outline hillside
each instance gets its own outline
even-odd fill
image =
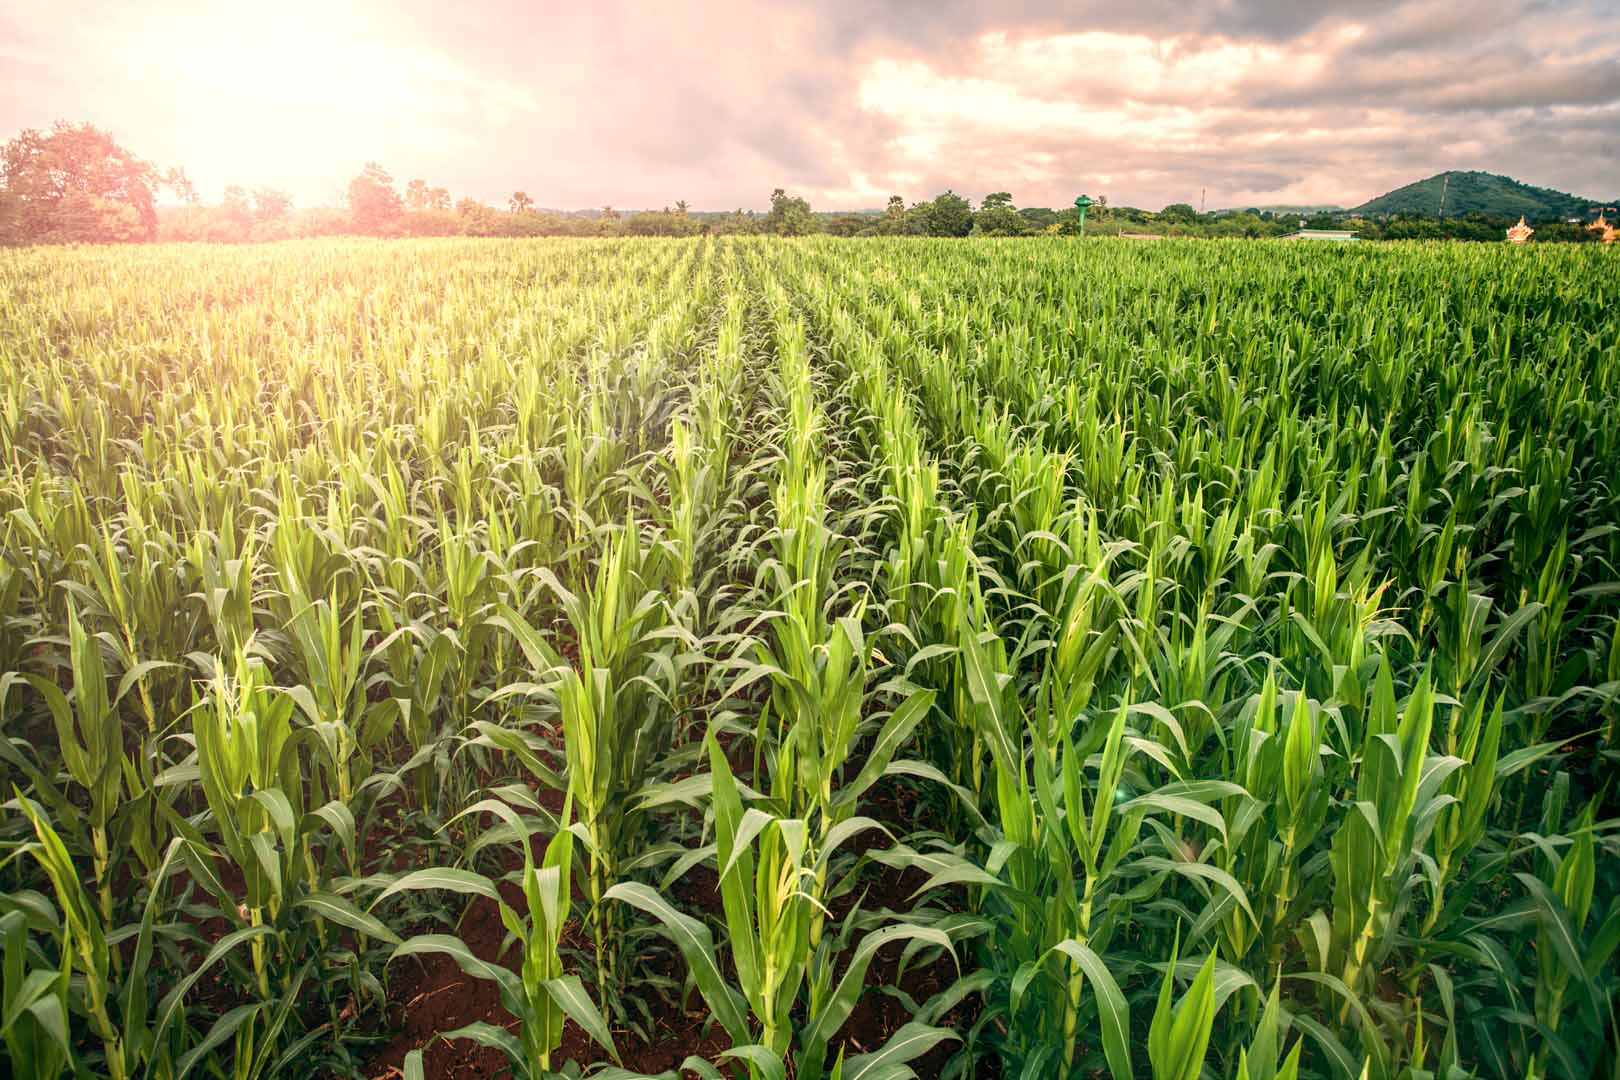
[[[1503,217],[1523,216],[1532,221],[1554,220],[1585,215],[1589,207],[1600,205],[1595,200],[1522,183],[1509,177],[1476,171],[1449,171],[1409,184],[1379,196],[1354,209],[1353,213],[1365,216],[1384,216],[1399,214],[1434,216],[1440,212],[1442,192],[1447,176],[1451,181],[1444,194],[1444,214],[1449,217],[1478,212]]]
[[[1336,204],[1251,204],[1243,206],[1233,206],[1216,210],[1216,214],[1232,214],[1250,212],[1270,212],[1278,216],[1300,215],[1309,216],[1321,213],[1346,213],[1345,207]]]

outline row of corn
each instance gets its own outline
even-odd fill
[[[497,988],[505,1023],[476,1019],[404,1054],[406,1075],[435,1075],[467,1046],[495,1047],[517,1075],[629,1077],[671,1013],[699,1007],[723,1050],[687,1057],[683,1075],[851,1080],[924,1075],[1231,1077],[1620,1076],[1620,853],[1614,784],[1620,748],[1620,331],[1605,254],[1411,246],[1352,253],[1260,245],[705,241],[310,243],[226,252],[195,248],[15,252],[0,262],[0,860],[1,1052],[13,1076],[371,1075],[414,977],[436,963]],[[899,1001],[876,1043],[849,1022]]]

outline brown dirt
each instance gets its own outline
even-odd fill
[[[464,975],[449,957],[428,956],[400,961],[390,969],[388,1020],[396,1032],[373,1057],[365,1073],[376,1080],[399,1078],[408,1051],[425,1047],[424,1064],[428,1076],[457,1080],[508,1076],[509,1072],[502,1053],[464,1040],[448,1043],[433,1036],[477,1020],[514,1030],[517,1022],[501,1005],[495,985]],[[873,1050],[912,1018],[902,1001],[879,987],[898,987],[920,1004],[955,981],[957,968],[948,955],[926,966],[914,965],[898,978],[902,942],[881,951],[869,971],[867,988],[840,1034],[847,1056]],[[702,999],[694,991],[686,1002],[649,996],[648,1040],[620,1028],[613,1032],[625,1068],[650,1074],[673,1070],[690,1054],[714,1062],[730,1042],[724,1031],[710,1022]],[[926,880],[923,874],[868,864],[861,887],[832,905],[835,912],[847,912],[858,898],[864,911],[909,911],[912,893]],[[516,950],[503,958],[499,955],[505,932],[493,902],[481,898],[471,905],[457,932],[477,956],[516,968]],[[698,865],[669,890],[687,912],[717,918],[721,911],[715,871]],[[915,807],[895,785],[885,784],[875,791],[869,809],[880,821],[916,828]],[[570,1021],[554,1061],[573,1060],[584,1066],[609,1060],[607,1053]],[[912,1064],[919,1076],[936,1076],[960,1046],[949,1041]],[[650,960],[653,971],[679,985],[686,974],[678,958],[666,952]],[[942,1020],[958,1032],[972,1024],[980,1005],[971,997]],[[565,947],[588,957],[591,943],[576,921],[565,933]],[[887,846],[888,840],[876,829],[863,836],[865,850]],[[522,910],[522,894],[508,882],[501,889],[510,904]],[[962,902],[959,894],[946,898],[947,907]]]

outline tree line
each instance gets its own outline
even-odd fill
[[[255,242],[330,235],[527,237],[536,236],[684,236],[737,234],[932,237],[1074,235],[1081,227],[1075,208],[1016,207],[1010,192],[991,193],[977,207],[950,189],[929,200],[909,203],[895,194],[881,211],[816,212],[804,197],[779,188],[772,192],[769,211],[694,212],[683,200],[657,210],[621,212],[610,206],[588,211],[542,210],[525,191],[514,191],[503,208],[471,198],[454,199],[448,189],[417,178],[401,186],[381,164],[368,162],[347,186],[345,206],[298,208],[289,194],[271,187],[227,186],[219,203],[203,204],[183,169],[164,169],[130,152],[96,126],[59,121],[49,132],[26,130],[0,148],[0,244],[166,241]],[[1376,221],[1323,213],[1310,217],[1253,209],[1202,214],[1184,202],[1155,211],[1110,205],[1100,196],[1085,220],[1087,234],[1257,238],[1283,236],[1302,227],[1352,229],[1365,239],[1448,239],[1500,241],[1509,221],[1482,214],[1440,220],[1410,214]],[[1588,241],[1596,235],[1578,225],[1550,223],[1537,227],[1535,241]],[[166,191],[173,205],[159,203]]]

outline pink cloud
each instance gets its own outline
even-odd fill
[[[776,185],[806,192],[817,206],[879,206],[890,192],[919,200],[949,186],[973,196],[1006,188],[1023,205],[1065,205],[1077,190],[1107,191],[1112,201],[1154,207],[1208,190],[1211,206],[1287,200],[1352,203],[1442,168],[1482,168],[1593,196],[1620,189],[1620,146],[1593,133],[1620,128],[1620,11],[1497,0],[1486,14],[1433,0],[1345,3],[1324,17],[1313,6],[1262,0],[1195,9],[1163,0],[1079,9],[1068,3],[890,3],[878,7],[817,3],[608,4],[544,8],[515,1],[477,5],[297,0],[271,9],[163,0],[138,5],[17,0],[0,15],[0,132],[71,117],[102,123],[143,156],[186,166],[207,197],[233,182],[286,187],[303,204],[333,201],[365,160],[381,160],[401,181],[417,176],[493,202],[522,187],[544,206],[761,206]]]

